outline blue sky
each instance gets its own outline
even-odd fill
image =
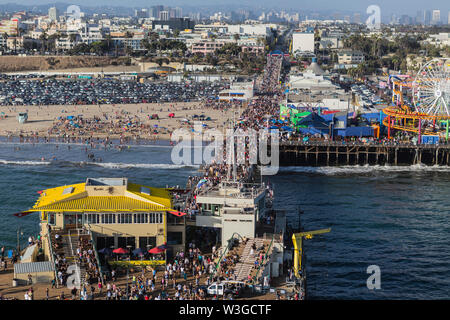
[[[158,4],[184,6],[211,6],[215,4],[223,6],[224,4],[241,5],[248,7],[287,8],[302,10],[347,10],[364,12],[367,7],[372,4],[376,4],[380,6],[383,15],[390,15],[390,13],[415,15],[418,10],[429,9],[429,10],[440,9],[442,19],[446,18],[450,8],[450,1],[446,0],[342,0],[317,0],[313,1],[297,0],[230,0],[226,1],[220,0],[191,0],[187,1],[179,0],[98,0],[94,1],[90,0],[59,0],[54,1],[48,0],[0,0],[0,4],[11,3],[33,5],[47,4],[58,2],[91,6],[96,5],[127,6],[131,7],[138,6],[147,7]]]

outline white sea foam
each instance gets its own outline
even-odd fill
[[[178,169],[188,167],[195,168],[199,168],[199,166],[193,165],[187,166],[187,165],[165,164],[138,163],[134,164],[130,163],[107,163],[97,162],[94,162],[90,163],[86,163],[84,164],[90,165],[94,165],[112,169],[134,168],[165,169]]]
[[[37,161],[25,160],[21,161],[15,160],[8,160],[0,159],[0,164],[8,165],[27,166],[52,165],[82,166],[98,166],[110,169],[140,168],[157,169],[171,169],[190,168],[194,168],[198,169],[200,167],[197,165],[189,165],[191,166],[183,165],[170,164],[144,163],[123,163],[97,162],[75,161]]]
[[[8,160],[0,159],[0,164],[10,165],[29,166],[49,165],[52,163],[48,161],[25,161],[27,160],[22,161]]]
[[[328,175],[351,174],[363,174],[375,172],[450,172],[450,166],[429,166],[422,164],[415,164],[417,165],[403,166],[392,166],[386,165],[382,166],[378,165],[372,166],[368,165],[360,166],[351,166],[321,167],[312,167],[308,166],[302,167],[293,166],[289,167],[280,167],[279,172],[291,172],[308,173]]]

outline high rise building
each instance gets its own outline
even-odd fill
[[[169,20],[169,11],[165,10],[164,11],[160,11],[159,14],[158,19],[161,21],[165,21]]]
[[[419,25],[423,24],[423,15],[421,11],[417,11],[416,17],[415,20],[415,24],[419,24]]]
[[[181,18],[183,17],[182,8],[178,7],[175,7],[175,18]]]
[[[51,21],[57,21],[58,19],[58,12],[56,7],[52,7],[50,8],[49,8],[48,12],[48,16]]]
[[[403,25],[410,25],[411,23],[411,17],[407,15],[402,15],[400,18],[399,23]]]
[[[431,22],[431,11],[429,10],[425,10],[424,13],[423,24],[425,25],[429,25]]]
[[[361,14],[359,13],[354,13],[353,17],[353,21],[356,25],[357,24],[361,23]]]
[[[149,18],[149,13],[148,9],[144,9],[146,8],[139,10],[136,9],[135,12],[135,17],[138,18]]]
[[[450,25],[450,10],[448,13],[448,19],[447,24]]]
[[[440,14],[440,10],[433,10],[432,15],[432,17],[431,24],[435,25],[440,24],[441,20]]]
[[[164,10],[164,6],[160,5],[156,6],[152,6],[150,10],[150,17],[157,19],[159,18],[159,13]]]

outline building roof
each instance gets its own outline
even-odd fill
[[[54,266],[51,261],[43,261],[41,262],[40,262],[18,263],[14,264],[14,273],[17,274],[25,274],[54,271]]]
[[[306,70],[310,71],[315,74],[318,75],[323,75],[324,73],[323,69],[316,63],[318,62],[312,62],[307,68]]]
[[[168,189],[155,188],[128,182],[126,178],[119,179],[115,178],[102,178],[92,179],[88,178],[86,183],[82,183],[57,187],[41,191],[41,195],[33,207],[28,211],[50,211],[59,212],[63,211],[88,212],[141,211],[162,211],[171,210],[171,197]]]

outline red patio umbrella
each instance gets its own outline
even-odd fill
[[[166,250],[159,247],[155,247],[155,248],[150,249],[148,252],[152,254],[157,254],[161,253],[165,251]]]
[[[112,253],[123,254],[129,253],[127,249],[122,248],[118,248],[112,251],[114,252]]]

